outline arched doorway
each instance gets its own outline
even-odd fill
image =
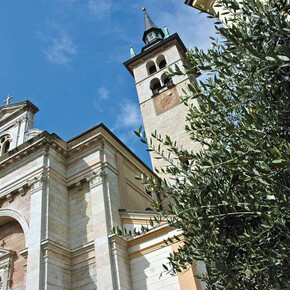
[[[20,253],[26,247],[25,236],[23,229],[19,222],[15,219],[11,217],[7,216],[0,216],[0,268],[2,288],[0,289],[11,289],[16,290],[25,289],[25,269],[24,269],[26,262],[24,258]]]

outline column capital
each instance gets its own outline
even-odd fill
[[[36,176],[28,180],[27,181],[28,187],[32,188],[31,189],[31,193],[32,193],[42,187],[43,187],[44,183],[47,181],[48,177],[46,173],[42,173],[38,176]]]
[[[103,183],[103,179],[107,174],[107,170],[105,168],[101,168],[101,169],[97,171],[93,171],[88,175],[86,176],[86,180],[89,184],[89,187],[92,188],[98,186],[98,185]]]

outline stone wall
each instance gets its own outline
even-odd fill
[[[162,266],[162,264],[167,263],[167,259],[171,251],[171,247],[167,246],[146,254],[130,260],[133,285],[133,290],[141,290],[145,289],[152,290],[158,289],[167,290],[178,290],[180,289],[178,280],[177,276],[171,276],[165,272],[165,270]]]
[[[8,250],[11,250],[15,252],[13,259],[13,264],[12,281],[11,286],[13,290],[21,290],[25,288],[25,271],[24,267],[26,263],[25,259],[21,256],[19,252],[25,248],[25,238],[24,233],[20,225],[17,221],[8,221],[7,223],[0,225],[0,246]]]

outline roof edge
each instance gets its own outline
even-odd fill
[[[182,49],[183,49],[185,53],[187,50],[184,44],[181,39],[177,33],[174,33],[174,34],[167,38],[157,43],[151,47],[146,50],[144,50],[145,46],[142,50],[141,53],[140,53],[132,58],[123,63],[123,64],[127,69],[134,78],[133,72],[130,70],[129,66],[136,61],[141,58],[151,53],[155,50],[172,41],[175,40],[179,43]]]
[[[0,109],[0,111],[6,108],[13,108],[15,106],[23,105],[23,107],[26,106],[30,108],[31,108],[33,113],[37,113],[39,110],[39,108],[37,107],[32,103],[28,100],[24,101],[11,104],[1,106]]]
[[[141,160],[130,148],[126,145],[107,127],[101,122],[77,135],[66,141],[68,143],[69,143],[91,132],[96,129],[101,128],[104,130],[115,140],[127,151],[135,158],[150,172],[155,176],[157,177],[157,176],[150,167]]]

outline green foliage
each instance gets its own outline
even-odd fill
[[[151,191],[165,192],[173,202],[163,211],[160,203],[155,205],[160,217],[167,220],[170,225],[183,231],[185,238],[184,246],[169,258],[171,271],[176,273],[198,261],[204,262],[207,268],[207,274],[202,277],[207,283],[209,289],[289,289],[289,172],[289,63],[290,59],[289,42],[289,7],[286,0],[262,1],[247,0],[240,2],[233,0],[223,0],[219,2],[226,8],[224,14],[229,18],[224,27],[217,18],[216,28],[220,41],[213,39],[212,49],[205,51],[196,48],[188,53],[187,74],[195,74],[197,66],[201,73],[211,73],[207,80],[189,86],[183,101],[188,107],[186,130],[190,135],[192,142],[200,142],[203,147],[199,152],[178,148],[168,135],[163,138],[156,132],[151,136],[167,147],[170,157],[148,141],[149,150],[154,151],[169,162],[165,171],[171,179],[170,184],[164,180],[156,181],[145,175],[140,177]],[[141,129],[136,133],[144,142],[148,142]],[[192,106],[191,99],[198,99],[199,107]],[[171,74],[183,74],[179,68]]]

